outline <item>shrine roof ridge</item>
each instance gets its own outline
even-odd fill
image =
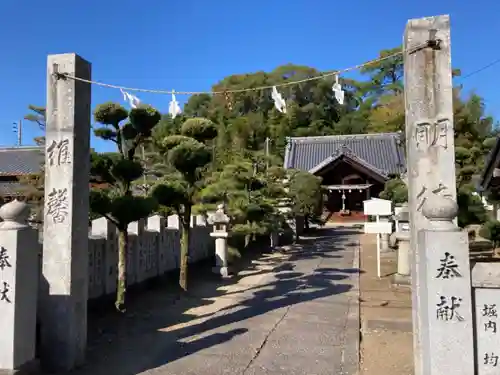
[[[404,152],[404,144],[401,132],[386,133],[356,134],[304,137],[292,137],[288,138],[287,146],[285,152],[284,167],[288,169],[296,169],[310,171],[321,164],[327,162],[332,156],[341,154],[345,150],[349,150],[349,154],[357,158],[357,159],[376,171],[380,171],[385,175],[395,174],[400,175],[406,171],[406,160]]]

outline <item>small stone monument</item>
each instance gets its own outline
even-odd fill
[[[476,330],[475,343],[476,350],[477,370],[476,375],[492,375],[497,373],[500,366],[500,331],[499,333],[500,326],[499,309],[500,305],[498,302],[500,298],[500,262],[478,262],[473,266],[472,273],[472,285],[474,289],[475,315],[476,320],[475,323]]]
[[[410,277],[411,269],[411,264],[410,259],[411,255],[410,248],[410,235],[409,218],[408,205],[401,207],[401,209],[395,217],[395,221],[397,222],[396,232],[394,234],[397,244],[398,251],[397,258],[397,272],[394,276],[393,280],[394,284],[403,285],[409,285],[411,281]]]
[[[3,205],[0,209],[0,216],[3,220],[0,225],[0,325],[2,332],[0,343],[0,373],[15,373],[16,370],[29,372],[37,367],[35,359],[36,328],[37,306],[39,277],[38,240],[37,231],[28,225],[29,208],[25,203],[15,200]]]
[[[216,266],[212,269],[214,273],[220,274],[223,277],[230,277],[230,272],[228,266],[228,236],[229,238],[228,227],[231,219],[225,213],[224,205],[220,204],[217,208],[216,212],[208,218],[209,224],[213,225],[213,232],[209,235],[215,239]]]
[[[380,236],[380,248],[382,253],[387,253],[391,251],[390,247],[389,246],[389,238],[390,234],[388,233],[381,233]],[[390,220],[390,218],[386,217],[380,217],[380,221],[383,222],[389,222]]]
[[[421,344],[422,366],[423,374],[430,375],[452,374],[457,375],[468,375],[475,374],[471,284],[468,244],[468,234],[460,230],[453,222],[458,212],[458,207],[454,199],[435,194],[429,194],[422,208],[422,213],[429,222],[429,228],[420,230],[417,237],[418,251],[421,256],[417,271],[420,276],[420,291],[421,303],[417,312],[421,318],[421,330],[414,332],[418,336]]]

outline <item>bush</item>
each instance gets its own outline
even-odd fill
[[[498,247],[500,243],[500,221],[496,220],[492,220],[487,222],[480,228],[479,235],[489,240],[493,243],[494,247]]]
[[[380,193],[379,198],[389,200],[396,204],[406,203],[408,200],[408,190],[407,186],[403,180],[397,177],[387,181],[384,186],[384,190]]]

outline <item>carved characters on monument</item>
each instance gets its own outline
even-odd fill
[[[0,302],[12,303],[9,295],[10,293],[11,288],[9,283],[3,280],[0,286]],[[12,268],[7,250],[4,246],[0,247],[0,270],[3,271],[7,268]]]
[[[68,138],[58,141],[53,140],[49,147],[47,149],[47,153],[49,164],[49,166],[56,166],[67,165],[71,164],[71,155],[69,147],[70,143]]]
[[[436,304],[437,307],[436,312],[436,316],[438,320],[445,321],[447,322],[456,320],[457,321],[462,321],[465,319],[461,315],[458,310],[461,305],[462,298],[454,296],[452,296],[449,298],[441,295],[439,303]]]
[[[10,290],[10,286],[7,282],[3,281],[0,290],[0,302],[3,301],[7,303],[11,303],[11,301],[9,295]]]
[[[425,151],[430,147],[435,146],[440,146],[447,150],[448,144],[448,131],[450,120],[446,117],[442,116],[438,116],[433,119],[427,119],[417,122],[415,126],[415,134],[416,146],[418,150]]]
[[[430,194],[440,195],[440,196],[448,198],[453,198],[453,196],[449,191],[448,187],[446,187],[443,183],[439,183],[437,187],[431,190],[426,187],[427,186],[422,186],[421,190],[419,192],[416,197],[417,199],[417,211],[419,211],[420,212],[423,206],[427,200]]]
[[[498,316],[497,305],[495,304],[484,304],[483,308],[481,311],[482,317],[486,318],[487,320],[484,324],[484,331],[486,332],[497,333],[497,322]]]
[[[498,365],[499,360],[499,356],[493,353],[485,353],[483,360],[484,360],[484,365],[489,365],[493,367],[497,367]]]
[[[3,271],[6,267],[11,268],[12,266],[9,260],[9,254],[8,256],[7,251],[4,247],[0,247],[0,269]]]
[[[437,268],[437,273],[436,278],[443,279],[448,279],[456,277],[463,277],[459,271],[457,261],[456,263],[455,257],[448,252],[444,252],[444,257],[440,261],[440,265],[438,269]]]
[[[63,223],[66,219],[68,215],[69,210],[68,201],[68,192],[66,188],[62,189],[56,189],[54,187],[48,196],[48,200],[46,203],[46,214],[52,219],[54,223],[58,224]]]

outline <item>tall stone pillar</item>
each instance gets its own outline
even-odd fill
[[[420,355],[422,374],[429,375],[441,375],[445,374],[464,375],[475,374],[474,351],[475,346],[473,333],[472,296],[469,257],[468,234],[460,230],[452,221],[458,213],[458,206],[454,200],[439,195],[429,196],[423,207],[423,213],[430,222],[429,227],[418,232],[418,247],[421,260],[419,267],[420,286],[419,293],[420,298],[419,313],[422,323],[420,331],[413,334],[420,336],[421,348]],[[496,369],[490,368],[487,374],[497,373]],[[477,360],[482,362],[484,357]]]
[[[456,201],[454,141],[452,95],[452,76],[450,48],[450,22],[448,14],[440,16],[409,20],[404,34],[404,65],[407,159],[410,223],[410,242],[412,257],[412,287],[414,334],[415,374],[422,375],[421,337],[419,333],[422,329],[421,314],[422,307],[421,278],[417,270],[422,260],[417,245],[417,234],[428,227],[429,222],[422,214],[422,208],[429,196],[435,193]]]
[[[91,64],[75,54],[48,55],[47,80],[45,179],[44,234],[43,249],[43,266],[41,312],[41,358],[42,366],[51,371],[66,371],[83,363],[86,346],[87,326],[88,269],[89,179],[90,159],[90,121],[91,85],[60,76],[64,73],[85,79],[91,79]]]

